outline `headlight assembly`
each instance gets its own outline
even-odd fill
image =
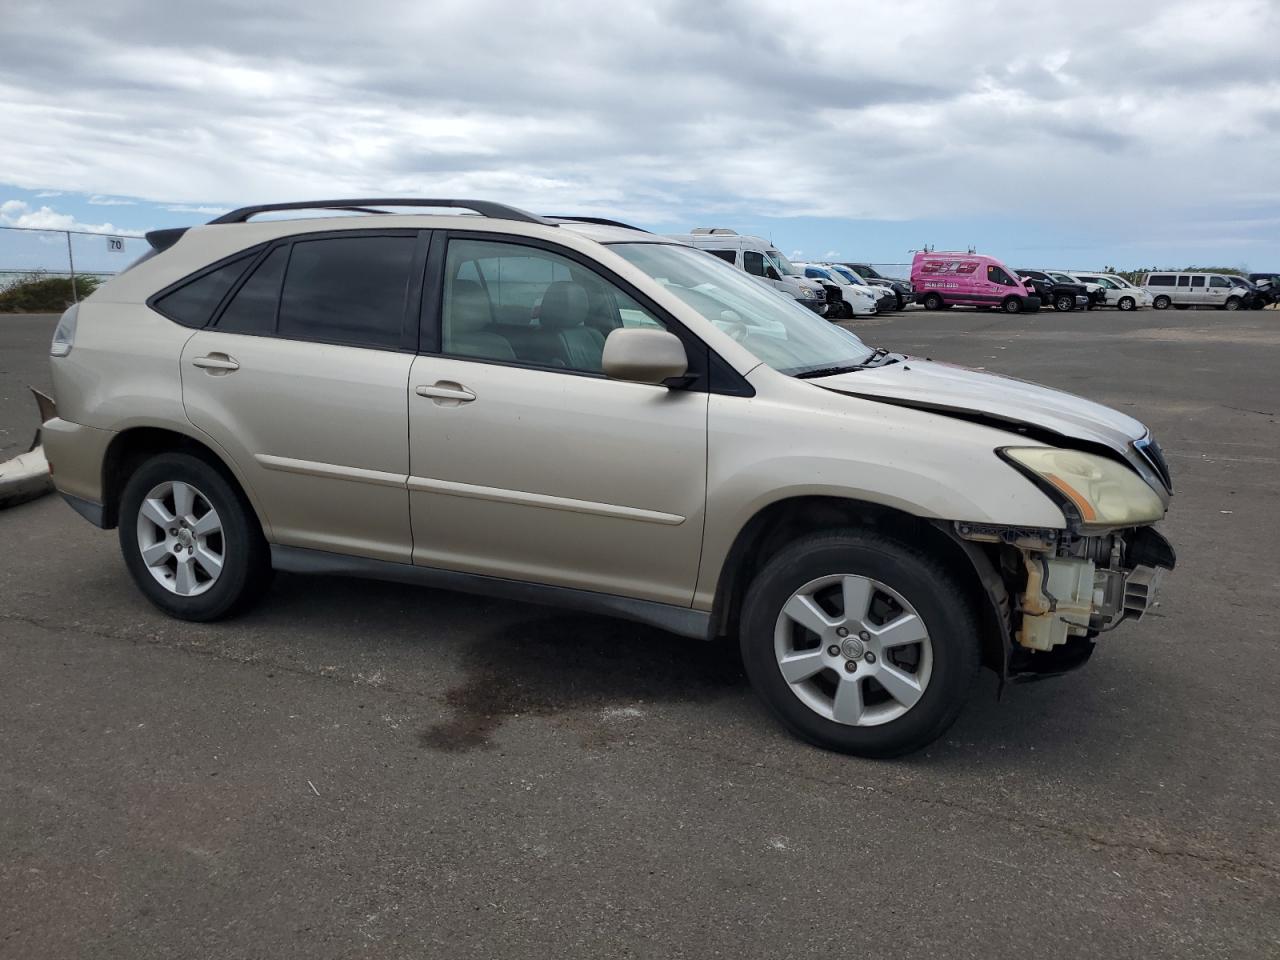
[[[1123,463],[1102,456],[1072,450],[1049,447],[1018,448],[1010,447],[997,451],[1002,457],[1026,474],[1060,504],[1070,524],[1085,528],[1110,528],[1141,525],[1156,522],[1164,516],[1164,506],[1159,496],[1135,471]]]

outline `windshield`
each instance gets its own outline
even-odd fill
[[[746,348],[765,364],[787,375],[797,375],[830,368],[861,366],[875,353],[850,332],[821,318],[788,295],[779,293],[749,275],[700,250],[681,245],[649,243],[617,243],[608,247],[652,278]]]
[[[805,275],[813,279],[826,280],[837,283],[841,282],[836,277],[832,276],[832,272],[827,268],[810,265],[805,268]]]
[[[802,277],[803,275],[801,271],[777,250],[772,248],[767,251],[766,255],[773,260],[780,273],[785,276]]]
[[[886,279],[873,268],[869,265],[858,265],[856,268],[857,272],[867,279]]]
[[[840,265],[832,265],[827,268],[843,277],[851,283],[858,285],[864,284],[863,279],[854,271],[847,267]]]
[[[1053,272],[1048,275],[1058,282],[1071,283],[1078,283],[1079,281],[1075,277],[1063,273]]]

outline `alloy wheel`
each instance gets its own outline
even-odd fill
[[[149,572],[169,592],[186,597],[197,596],[207,591],[216,583],[224,568],[226,547],[221,519],[206,495],[189,483],[181,481],[165,481],[153,487],[141,502],[136,519],[138,548]]]
[[[780,611],[774,629],[774,645],[778,668],[794,695],[813,711],[826,719],[852,726],[877,726],[900,718],[917,704],[928,688],[933,666],[933,647],[925,623],[909,602],[885,583],[863,576],[838,573],[812,580],[794,592]]]

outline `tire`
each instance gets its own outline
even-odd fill
[[[925,308],[929,310],[936,310],[941,309],[944,305],[942,298],[937,293],[930,293],[924,298],[922,302]]]
[[[801,538],[782,550],[765,565],[749,588],[741,619],[740,645],[745,670],[757,694],[790,731],[818,747],[868,757],[892,757],[916,750],[940,736],[953,722],[966,701],[980,658],[977,619],[965,594],[945,569],[917,549],[882,536],[850,528]],[[843,618],[831,612],[841,604],[846,582],[854,583],[852,596],[874,598],[863,621],[889,611],[877,625],[883,632],[895,622],[909,630],[911,610],[926,633],[921,642],[888,648],[850,619],[851,631],[842,639],[833,625]],[[806,591],[828,618],[821,637],[797,623],[786,610]],[[793,678],[784,677],[781,662],[791,659]],[[838,711],[860,720],[845,723],[834,718]],[[798,604],[803,619],[814,608]],[[881,687],[879,676],[895,682]]]
[[[1171,305],[1171,299],[1165,295],[1158,295],[1153,301],[1152,305],[1155,310],[1163,310],[1168,309]]]
[[[1060,295],[1054,299],[1054,309],[1057,311],[1067,312],[1073,310],[1075,306],[1074,296],[1068,295]]]
[[[841,308],[841,315],[843,319],[854,319],[855,313],[851,303],[847,301],[842,301]]]
[[[1021,312],[1022,308],[1021,301],[1016,297],[1011,296],[1002,301],[1001,308],[1005,314],[1016,314]]]
[[[1241,300],[1237,297],[1231,297],[1224,303],[1224,309],[1231,311],[1239,310],[1241,306]]]
[[[1136,301],[1131,297],[1126,296],[1120,299],[1117,305],[1120,311],[1132,311],[1136,309]]]
[[[197,457],[184,453],[165,453],[145,461],[126,482],[119,503],[119,541],[126,566],[142,593],[158,608],[179,619],[204,622],[227,618],[247,608],[263,594],[272,577],[269,550],[254,512],[241,491],[220,469]]]

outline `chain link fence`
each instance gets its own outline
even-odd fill
[[[0,312],[59,312],[90,293],[103,280],[120,272],[149,249],[144,237],[121,234],[111,235],[82,231],[0,226]]]

